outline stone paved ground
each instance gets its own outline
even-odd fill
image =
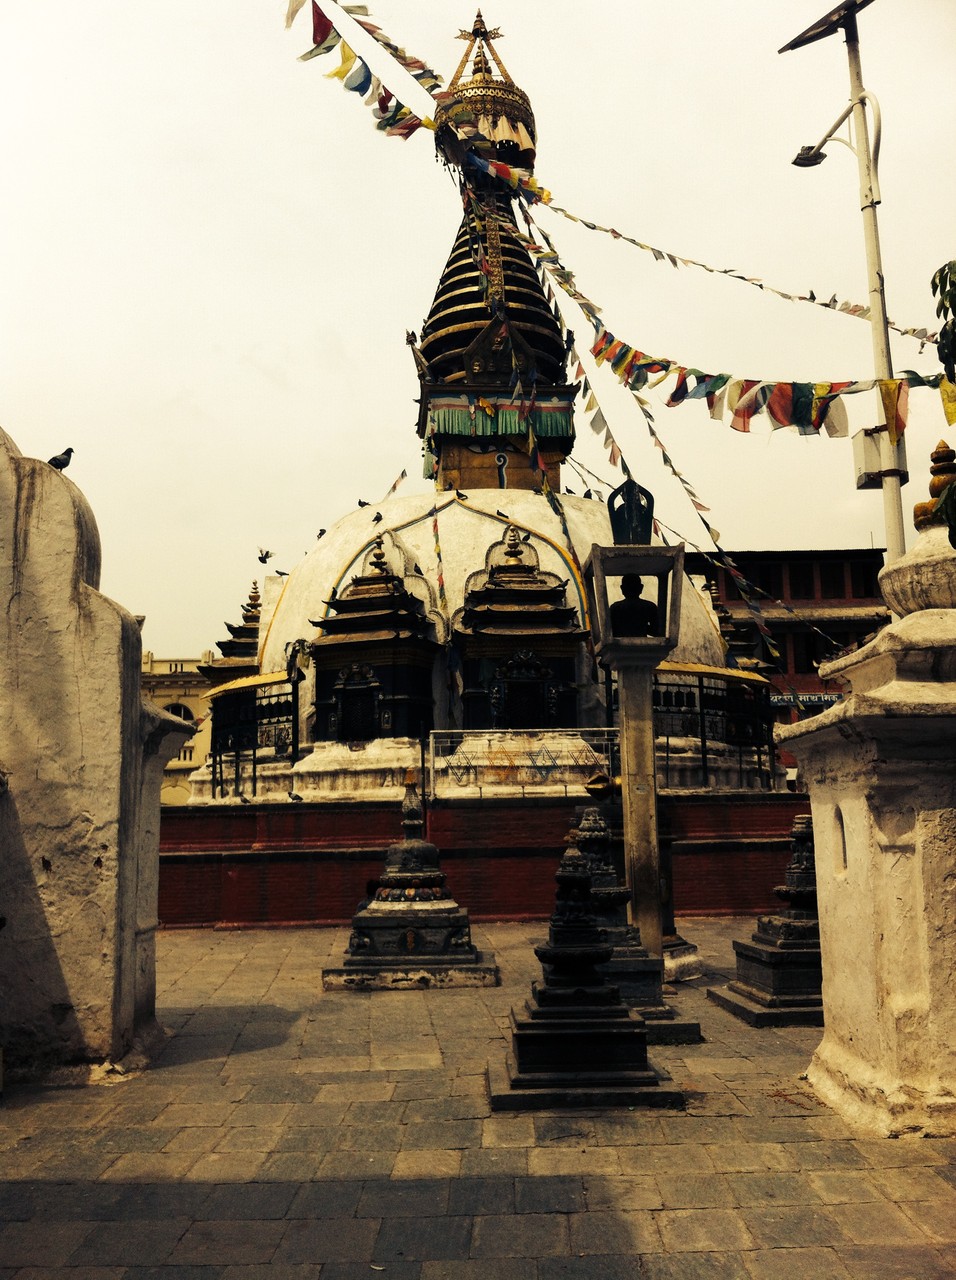
[[[364,994],[319,992],[316,973],[343,953],[344,930],[174,932],[160,937],[161,1017],[174,1033],[152,1070],[121,1083],[74,1090],[11,1089],[0,1117],[0,1280],[260,1280],[345,1280],[382,1274],[388,1280],[731,1280],[956,1276],[956,1140],[873,1140],[849,1129],[815,1101],[798,1079],[820,1033],[810,1030],[754,1031],[706,1001],[705,983],[725,981],[731,966],[730,938],[747,936],[750,921],[687,921],[685,933],[701,945],[709,976],[679,989],[678,1008],[704,1026],[704,1044],[651,1050],[690,1097],[687,1113],[629,1110],[490,1115],[482,1070],[488,1057],[502,1058],[508,1009],[524,999],[537,968],[528,941],[543,936],[543,926],[495,925],[475,929],[476,940],[499,957],[504,986],[494,990]]]

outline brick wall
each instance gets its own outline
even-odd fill
[[[161,831],[159,917],[164,925],[340,922],[349,921],[369,882],[381,873],[386,847],[400,836],[399,805],[284,805],[163,809]],[[660,796],[661,832],[672,853],[675,912],[679,915],[755,913],[781,906],[773,892],[789,859],[789,831],[796,814],[808,812],[806,797],[780,793],[726,797],[670,793]],[[449,889],[475,920],[546,918],[554,908],[554,873],[579,801],[553,800],[460,802],[432,807],[428,814],[428,838],[439,846]]]

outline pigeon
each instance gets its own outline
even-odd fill
[[[71,447],[66,449],[61,453],[49,459],[47,464],[59,471],[63,471],[69,466],[74,449]]]
[[[357,504],[360,509],[366,507],[371,504],[367,501],[359,499]]]
[[[266,564],[268,560],[272,558],[274,554],[271,550],[267,550],[260,547],[258,557],[259,563]]]
[[[376,512],[371,520],[375,524],[379,523],[383,518],[381,512]]]
[[[424,576],[423,571],[420,566],[417,562],[413,566],[413,572],[420,576]]]
[[[316,535],[316,540],[320,540],[326,533],[326,529],[322,527]]]
[[[521,540],[524,542],[529,542],[532,535],[529,529],[523,536]]]
[[[468,495],[464,493],[459,490],[456,490],[456,497],[460,500],[468,500]]]
[[[284,577],[289,576],[287,571],[275,570],[275,576]]]
[[[566,486],[565,491],[566,494],[572,496],[576,496],[575,492]]]
[[[511,517],[499,509],[497,509],[496,514],[510,523],[511,521]]]
[[[299,795],[291,791],[287,793],[290,800],[298,803],[302,803],[302,797]]]
[[[240,793],[238,798],[242,804],[250,804],[251,802],[246,796]]]

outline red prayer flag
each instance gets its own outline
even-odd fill
[[[315,0],[312,0],[313,26],[313,41],[316,46],[323,44],[334,29],[331,21],[324,13]]]

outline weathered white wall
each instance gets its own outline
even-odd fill
[[[8,1064],[25,1066],[118,1058],[128,1049],[139,1026],[153,1017],[155,986],[154,947],[160,779],[165,760],[177,752],[189,730],[179,721],[143,704],[139,692],[141,641],[134,617],[98,592],[101,548],[93,514],[78,487],[44,462],[22,457],[11,439],[0,431],[0,716],[0,767],[8,779],[0,799],[0,911],[8,920],[0,935],[0,1039]]]
[[[810,793],[814,826],[826,1029],[807,1076],[821,1098],[851,1121],[882,1134],[956,1134],[956,714],[956,608],[926,606],[952,598],[956,559],[950,548],[940,557],[946,530],[923,533],[915,549],[881,578],[891,606],[906,608],[894,584],[907,577],[927,582],[927,564],[936,558],[940,589],[909,605],[918,608],[884,630],[868,646],[829,665],[826,677],[839,676],[851,684],[847,700],[821,715],[777,733],[798,760]]]

